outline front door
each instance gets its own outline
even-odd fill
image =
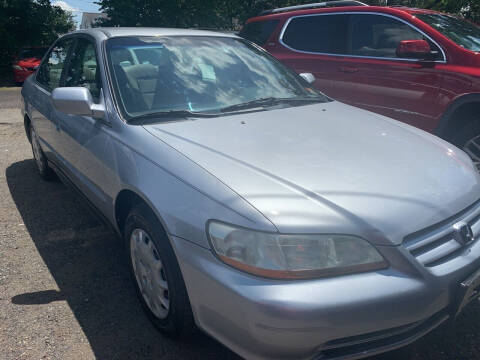
[[[347,48],[348,56],[339,60],[337,72],[339,79],[349,79],[348,83],[340,80],[337,99],[410,124],[431,132],[441,109],[437,106],[442,82],[442,72],[437,68],[437,64],[445,61],[443,53],[439,47],[428,37],[417,29],[402,20],[380,14],[363,13],[349,15],[349,30],[347,40]],[[403,40],[420,40],[427,40],[436,55],[436,61],[423,62],[417,59],[411,59],[399,58],[396,53],[397,45]],[[354,87],[348,84],[355,83]]]
[[[98,120],[88,116],[69,115],[54,109],[54,115],[59,124],[61,133],[61,152],[64,158],[64,166],[70,178],[99,209],[104,210],[109,202],[103,188],[105,173],[103,158],[108,135],[104,128],[110,126],[106,120]],[[83,36],[78,36],[65,74],[63,87],[86,87],[90,92],[95,103],[102,102],[102,84],[94,40]]]

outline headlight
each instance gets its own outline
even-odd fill
[[[388,266],[381,254],[371,245],[366,241],[358,237],[346,235],[286,235],[254,231],[214,221],[210,221],[208,225],[208,233],[212,249],[223,262],[240,270],[263,277],[282,279],[297,279],[329,276],[381,269]]]
[[[24,68],[18,65],[12,65],[13,68],[17,70],[26,70]]]

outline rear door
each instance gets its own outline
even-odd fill
[[[279,41],[282,46],[276,46],[267,49],[282,62],[293,69],[298,73],[312,73],[316,79],[314,85],[324,93],[336,99],[339,94],[339,82],[343,81],[338,76],[338,62],[346,52],[346,40],[348,15],[342,14],[328,13],[297,16],[289,18],[284,25],[279,37]],[[356,84],[347,84],[352,87]],[[347,76],[346,81],[351,81]]]
[[[347,50],[348,56],[339,59],[335,71],[335,77],[348,80],[340,81],[336,99],[412,124],[423,129],[431,131],[436,119],[439,115],[438,99],[442,81],[442,72],[437,69],[437,65],[446,61],[443,52],[438,45],[425,34],[408,23],[400,19],[389,15],[376,13],[354,13],[349,16]],[[396,51],[399,42],[403,40],[417,40],[424,39],[429,42],[432,50],[436,52],[436,61],[424,62],[414,59],[401,58],[397,56]]]
[[[31,120],[42,145],[42,148],[50,160],[61,157],[60,150],[59,125],[54,116],[51,98],[51,92],[56,88],[61,86],[65,67],[73,42],[71,38],[58,40],[44,59],[38,70],[35,80],[35,85],[32,90],[31,101],[33,106],[31,116]]]

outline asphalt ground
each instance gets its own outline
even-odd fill
[[[189,341],[176,341],[165,337],[156,331],[145,316],[137,299],[126,267],[122,246],[115,234],[98,219],[76,194],[59,182],[43,182],[35,171],[30,146],[24,134],[23,123],[19,110],[19,88],[0,88],[0,359],[236,359],[240,359],[227,348],[200,332]],[[369,360],[455,360],[480,359],[480,303],[476,302],[468,307],[453,326],[443,326],[408,347],[376,357]]]

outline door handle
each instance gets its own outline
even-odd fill
[[[355,73],[359,71],[359,69],[354,67],[341,67],[340,66],[339,71],[346,73]]]

